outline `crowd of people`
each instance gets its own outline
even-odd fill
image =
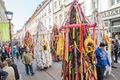
[[[26,49],[25,47],[19,46],[14,46],[13,48],[13,52],[11,52],[11,46],[6,44],[1,45],[3,46],[0,45],[0,80],[19,80],[20,78],[19,72],[17,66],[14,62],[14,60],[19,60],[20,58],[25,66],[25,70],[27,75],[29,75],[31,72],[31,75],[34,75],[33,67],[32,66],[32,62],[34,58],[33,55],[32,50],[31,52],[28,48]],[[120,56],[120,44],[118,40],[112,40],[111,50],[112,63],[110,63],[108,56],[109,53],[107,53],[106,48],[107,45],[103,42],[100,43],[99,47],[97,47],[95,53],[97,62],[96,66],[97,76],[98,80],[104,80],[104,73],[106,69],[106,66],[112,66],[112,68],[116,68],[118,67],[114,66],[114,63],[118,63],[118,60]]]
[[[19,80],[20,78],[18,70],[17,65],[12,62],[14,61],[10,58],[5,59],[3,62],[0,62],[0,80]]]
[[[7,42],[6,44],[1,45],[3,46],[0,45],[0,80],[20,80],[20,77],[18,69],[16,64],[15,61],[18,61],[20,58],[21,60],[25,66],[25,70],[27,75],[29,75],[29,72],[31,72],[31,75],[35,75],[34,74],[32,66],[33,55],[31,51],[28,49],[27,49],[24,47],[16,45],[14,45],[12,51],[11,48],[11,44],[10,46]]]
[[[15,45],[13,47],[11,51],[11,45],[8,43],[5,44],[1,45],[3,46],[0,45],[0,60],[3,62],[6,58],[10,58],[13,57],[15,59],[19,59],[21,57],[22,60],[22,56],[25,49],[24,47]]]

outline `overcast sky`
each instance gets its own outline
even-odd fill
[[[6,9],[9,11],[12,11],[13,13],[13,18],[12,23],[14,24],[15,28],[14,27],[15,31],[15,32],[20,29],[21,29],[24,24],[29,18],[30,16],[31,18],[31,16],[37,7],[43,0],[4,0],[5,2]]]

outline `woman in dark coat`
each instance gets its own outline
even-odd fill
[[[13,60],[9,58],[8,60],[7,58],[8,65],[12,67],[13,67],[15,74],[15,79],[18,80],[20,79],[19,74],[17,67],[18,66],[11,61]]]

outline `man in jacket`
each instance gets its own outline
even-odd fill
[[[105,44],[102,42],[101,42],[99,47],[96,49],[95,53],[97,61],[96,67],[97,71],[97,76],[98,80],[103,80],[104,78],[104,73],[106,69],[106,66],[109,65],[110,67],[110,63],[108,59],[108,55],[104,48],[105,48]]]
[[[32,51],[31,53],[28,49],[26,52],[24,52],[22,60],[23,64],[25,64],[26,74],[29,75],[29,70],[31,73],[31,75],[35,75],[34,74],[32,65],[33,57]]]

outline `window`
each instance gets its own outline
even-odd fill
[[[55,18],[55,22],[57,25],[57,15]]]
[[[43,11],[41,13],[42,15],[42,19],[44,16]]]
[[[105,23],[105,27],[109,27],[109,25],[108,21],[103,22]]]
[[[59,0],[59,6],[61,6],[61,0]]]
[[[44,26],[46,26],[46,19],[45,22]]]
[[[116,21],[112,21],[112,26],[116,26],[120,25],[120,20],[114,20]]]
[[[61,14],[59,16],[60,24],[61,26],[63,19],[63,15]]]
[[[50,7],[51,8],[50,4],[49,3],[48,8],[48,13],[52,12],[51,11]]]
[[[99,0],[93,0],[93,7],[94,9],[98,9],[99,4]]]
[[[49,19],[49,24],[51,24],[51,16]]]
[[[54,4],[55,5],[54,8],[55,10],[57,7],[57,1],[55,1]]]
[[[46,9],[44,7],[44,16],[46,16]]]
[[[115,1],[117,0],[111,0],[111,5],[115,5]]]
[[[116,5],[120,3],[120,0],[111,0],[111,5],[113,5],[111,6]]]

